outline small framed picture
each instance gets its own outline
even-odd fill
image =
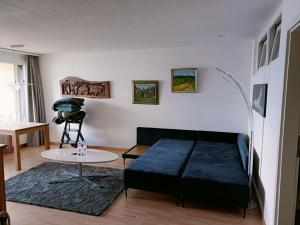
[[[266,117],[267,96],[268,86],[267,84],[266,84],[255,84],[253,87],[253,96],[252,107],[255,111],[261,115],[261,116]]]
[[[156,80],[136,80],[132,81],[132,92],[133,104],[159,104],[158,87],[158,81]]]
[[[179,69],[172,69],[171,72],[171,88],[173,93],[192,93],[197,92],[197,68],[183,68]]]

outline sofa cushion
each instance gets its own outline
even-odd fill
[[[238,149],[236,144],[209,142],[198,141],[184,171],[182,178],[182,187],[185,195],[199,196],[203,200],[216,202],[216,201],[236,204],[237,203],[244,207],[247,207],[249,192],[247,175],[242,167]]]
[[[124,174],[124,182],[126,187],[129,188],[129,187],[153,191],[165,192],[166,191],[170,192],[174,192],[178,191],[178,187],[181,175],[186,164],[188,158],[194,146],[195,142],[190,140],[162,139],[155,144],[145,153],[133,162],[125,169]]]

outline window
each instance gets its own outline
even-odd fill
[[[258,61],[258,68],[262,67],[267,64],[267,36],[265,36],[259,44],[259,48]]]
[[[24,116],[24,111],[26,108],[26,103],[25,99],[26,99],[25,93],[26,93],[25,87],[14,85],[20,80],[24,80],[25,75],[24,72],[23,65],[17,65],[6,63],[0,63],[0,102],[1,106],[0,115],[0,121],[14,121],[23,120],[23,118],[20,118],[21,115]],[[19,114],[22,112],[23,114]]]
[[[28,118],[27,110],[28,100],[27,95],[28,91],[27,90],[28,86],[24,85],[19,85],[19,89],[17,93],[18,94],[17,99],[18,101],[19,99],[19,108],[18,112],[19,112],[20,121],[25,122],[27,122],[27,116]],[[17,77],[17,82],[22,83],[26,83],[27,81],[25,77],[24,65],[17,65],[16,67],[17,69],[16,73]]]
[[[271,29],[270,33],[272,37],[270,47],[271,45],[270,57],[270,61],[272,61],[278,58],[279,56],[280,39],[281,29],[281,20],[279,20]]]

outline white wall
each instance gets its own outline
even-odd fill
[[[281,118],[281,110],[282,104],[284,67],[282,63],[284,41],[281,39],[281,46],[279,58],[255,72],[252,80],[252,84],[261,83],[268,83],[267,108],[266,118],[263,118],[254,111],[254,115],[255,139],[254,146],[258,154],[260,163],[259,168],[259,175],[260,181],[257,183],[258,187],[259,202],[263,212],[266,225],[273,225],[275,221],[276,192],[277,190],[277,176],[279,149]],[[282,9],[279,9],[270,20],[257,39],[257,44],[281,14],[281,10]]]
[[[252,85],[256,83],[268,83],[267,115],[265,119],[255,113],[255,132],[256,134],[255,147],[258,153],[260,160],[260,164],[259,177],[260,175],[259,193],[258,193],[263,214],[266,225],[280,224],[289,224],[287,220],[283,223],[282,219],[278,222],[276,218],[276,206],[278,174],[279,164],[281,155],[280,150],[281,126],[283,93],[284,89],[285,61],[286,50],[287,32],[289,25],[294,21],[295,23],[295,16],[300,13],[300,2],[297,0],[284,0],[282,5],[266,25],[264,29],[259,34],[256,41],[258,43],[282,12],[282,25],[281,44],[279,58],[268,65],[255,72],[252,81]],[[287,212],[292,210],[284,205],[281,209],[285,209]]]
[[[263,118],[255,112],[255,131],[256,135],[255,148],[259,154],[260,160],[259,174],[260,176],[260,184],[259,191],[261,203],[261,207],[264,213],[264,217],[267,225],[274,224],[276,199],[277,175],[278,163],[280,134],[281,114],[282,89],[283,87],[282,83],[277,81],[277,75],[281,75],[280,64],[277,62],[273,62],[271,66],[265,69],[264,72],[261,71],[254,76],[254,83],[268,83],[268,90],[267,109],[266,118]],[[263,80],[262,82],[257,80]]]
[[[300,13],[300,1],[298,0],[283,0],[283,9],[284,15],[283,13],[284,19],[286,24],[290,24]]]
[[[86,99],[85,109],[87,114],[82,133],[90,144],[121,147],[129,147],[135,144],[136,126],[142,126],[187,129],[194,129],[235,132],[247,132],[247,117],[246,108],[243,104],[238,92],[223,80],[221,75],[213,68],[217,65],[233,73],[249,93],[252,64],[252,45],[250,40],[234,40],[230,41],[220,39],[219,43],[196,47],[158,49],[96,53],[80,53],[45,55],[41,57],[40,62],[44,87],[47,121],[51,122],[54,113],[51,109],[52,103],[60,97],[59,80],[67,76],[75,76],[89,80],[111,80],[111,98],[99,100]],[[185,94],[171,93],[170,80],[170,69],[182,67],[199,67],[198,94]],[[136,105],[132,104],[131,80],[159,80],[160,105]],[[50,131],[51,135],[51,141],[59,141],[62,128],[51,123]]]

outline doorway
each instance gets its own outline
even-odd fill
[[[300,221],[298,221],[297,202],[298,186],[299,164],[298,146],[300,113],[300,21],[288,31],[287,42],[287,49],[285,73],[285,82],[283,102],[282,120],[279,165],[278,176],[278,186],[276,210],[276,224],[294,225],[295,224],[300,225]]]
[[[300,123],[298,126],[298,135],[297,154],[297,168],[298,174],[297,178],[298,178],[297,182],[297,186],[296,193],[297,191],[296,204],[295,222],[294,224],[296,225],[300,225],[300,176],[300,158],[299,160],[300,154]],[[296,54],[291,56],[295,57],[296,62],[297,60],[297,65],[295,69],[298,74],[299,77],[300,73],[300,65],[299,67],[300,61],[300,24],[298,27],[292,35],[292,43],[294,43],[296,48],[297,48],[295,52]],[[299,101],[299,105],[300,103],[300,99],[298,99]],[[299,88],[300,90],[300,86],[299,84]]]

